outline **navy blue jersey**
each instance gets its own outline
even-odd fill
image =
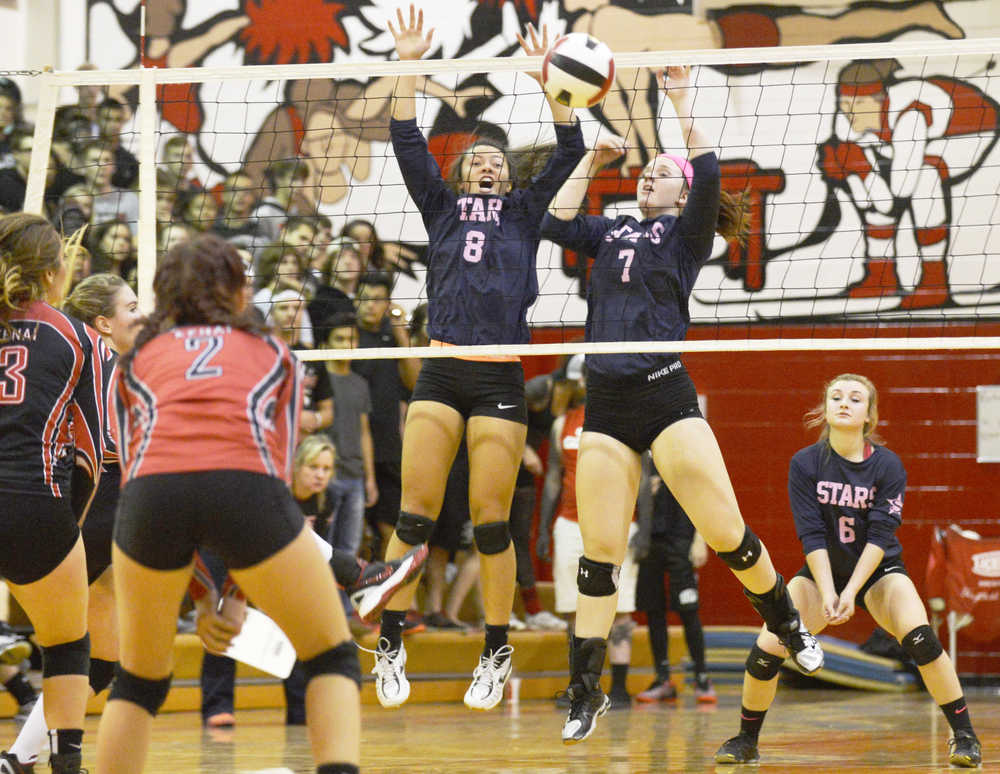
[[[524,189],[516,189],[505,196],[470,194],[460,196],[448,187],[415,120],[391,121],[392,145],[408,190],[422,216],[429,243],[427,258],[428,332],[432,339],[458,345],[527,343],[530,336],[525,314],[538,295],[536,260],[540,239],[540,223],[549,203],[585,153],[580,124],[555,126],[558,146],[541,173]]]
[[[884,446],[871,446],[872,452],[863,462],[852,462],[838,455],[825,440],[798,451],[790,462],[788,485],[790,502],[798,535],[806,555],[818,549],[827,549],[834,578],[844,580],[849,578],[867,543],[879,546],[888,558],[900,556],[902,549],[895,532],[901,522],[906,474],[900,458]]]
[[[720,169],[714,152],[691,159],[694,175],[691,192],[681,216],[667,215],[640,221],[626,214],[617,218],[579,215],[569,222],[547,214],[542,224],[543,237],[594,258],[589,281],[586,338],[587,342],[684,340],[690,320],[688,300],[701,266],[710,258],[718,218],[720,191]],[[678,358],[676,354],[633,353],[586,355],[587,372],[613,378],[645,374],[653,378]]]
[[[69,496],[71,473],[78,455],[93,476],[100,467],[103,457],[104,397],[101,359],[105,348],[98,335],[87,326],[40,301],[35,301],[10,316],[10,330],[0,330],[0,491],[48,495],[61,498]]]

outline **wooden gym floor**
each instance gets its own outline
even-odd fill
[[[574,746],[564,746],[559,739],[564,713],[555,709],[551,701],[537,700],[503,703],[491,713],[472,712],[459,703],[416,704],[393,710],[363,706],[362,771],[368,773],[473,774],[521,772],[584,774],[636,774],[640,772],[826,772],[946,772],[948,727],[926,693],[881,694],[844,690],[782,688],[763,728],[760,767],[716,766],[712,756],[719,745],[738,730],[739,686],[721,685],[718,706],[697,707],[687,692],[677,706],[639,706],[605,715],[591,739]],[[196,712],[161,713],[155,724],[147,774],[201,773],[206,774],[246,774],[270,770],[268,774],[310,774],[313,770],[305,728],[284,726],[282,709],[237,710],[237,726],[231,730],[202,731]],[[1000,696],[994,688],[970,693],[970,711],[985,750],[983,771],[1000,772]],[[93,767],[97,716],[88,718],[83,765]],[[8,739],[5,748],[14,734],[13,722],[3,721]]]

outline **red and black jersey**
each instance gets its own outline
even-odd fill
[[[104,412],[106,420],[102,429],[102,438],[104,445],[104,465],[118,465],[118,457],[117,439],[112,429],[112,418],[117,380],[118,354],[108,347],[104,347],[101,360],[103,379]]]
[[[0,330],[0,491],[68,496],[71,471],[78,455],[92,474],[100,468],[103,458],[102,430],[104,423],[103,378],[101,361],[105,348],[96,331],[43,302],[35,301],[10,316],[10,330]]]
[[[296,437],[297,417],[302,398],[301,365],[283,342],[271,336],[260,336],[225,326],[182,326],[156,336],[138,351],[126,369],[119,369],[116,408],[123,483],[144,475],[214,470],[244,470],[273,476],[289,482]]]

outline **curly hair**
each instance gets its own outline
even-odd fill
[[[61,255],[61,240],[56,230],[45,218],[27,213],[14,213],[0,217],[0,325],[6,330],[10,330],[9,319],[12,313],[21,309],[21,305],[33,301],[43,299],[46,294],[45,271],[58,271]]]
[[[154,337],[175,327],[186,325],[223,325],[256,334],[268,333],[270,329],[258,321],[245,301],[245,274],[241,257],[235,247],[214,234],[204,234],[171,249],[158,265],[154,279],[155,309],[148,317],[137,335],[134,348],[121,361],[126,369],[134,355]]]

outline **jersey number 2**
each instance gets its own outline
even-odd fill
[[[223,337],[215,336],[209,337],[193,337],[185,340],[185,349],[189,352],[199,352],[185,374],[186,379],[193,380],[218,377],[224,372],[220,365],[209,366],[210,361],[221,349],[223,345]]]
[[[18,345],[5,347],[0,350],[0,404],[12,405],[22,403],[25,396],[26,379],[23,372],[28,363],[28,349],[24,346]]]

